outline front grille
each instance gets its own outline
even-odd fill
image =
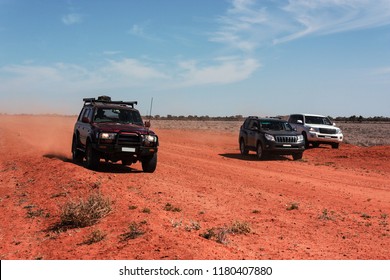
[[[319,129],[320,133],[329,134],[336,134],[336,129],[321,128]]]
[[[275,138],[276,142],[281,143],[296,143],[297,141],[297,136],[276,136]]]
[[[141,139],[139,135],[135,133],[121,133],[118,135],[117,144],[127,146],[140,146],[141,144]]]

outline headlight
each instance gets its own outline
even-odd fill
[[[319,132],[319,128],[311,127],[309,129],[310,132]]]
[[[337,128],[336,130],[336,134],[341,134],[342,133],[341,129]]]
[[[153,135],[142,135],[143,141],[145,146],[153,146],[157,141],[157,136]]]
[[[151,142],[156,142],[157,138],[156,136],[152,135],[145,135],[144,138],[146,141]]]
[[[115,139],[116,135],[116,133],[110,133],[102,132],[104,133],[100,133],[99,136],[100,139],[111,140]]]
[[[297,138],[297,142],[302,142],[304,139],[303,135],[298,135]]]
[[[273,136],[269,134],[266,134],[264,135],[267,140],[270,141],[275,141],[275,140],[274,136]]]

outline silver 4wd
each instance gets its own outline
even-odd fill
[[[142,168],[144,172],[154,172],[157,165],[158,137],[154,132],[149,129],[151,123],[147,122],[143,123],[140,113],[133,107],[138,103],[135,101],[111,101],[111,98],[107,96],[101,96],[97,99],[93,98],[83,98],[84,105],[74,126],[72,145],[72,152],[73,162],[82,161],[85,156],[87,169],[97,169],[101,159],[114,162],[120,161],[124,165],[130,165],[139,161],[142,163]]]
[[[306,145],[308,148],[310,143],[313,147],[317,147],[321,144],[329,144],[335,149],[339,148],[339,143],[343,142],[343,135],[341,129],[335,126],[335,124],[331,122],[329,118],[321,115],[309,114],[293,114],[289,116],[288,122],[292,125],[291,126],[304,136]]]

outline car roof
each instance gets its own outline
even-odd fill
[[[326,117],[323,115],[315,114],[305,113],[302,113],[298,114],[290,114],[293,115],[301,115],[306,116],[321,117]]]
[[[261,121],[272,121],[287,122],[287,121],[282,119],[276,118],[270,118],[264,117],[266,118],[262,117],[251,116],[247,118],[254,119]]]
[[[83,106],[86,107],[90,107],[103,108],[118,109],[122,109],[129,110],[138,111],[137,109],[127,106],[124,105],[112,104],[100,102],[96,102],[92,104],[87,104]]]

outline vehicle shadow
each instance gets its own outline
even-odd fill
[[[257,159],[255,154],[242,155],[239,153],[226,153],[224,154],[218,154],[221,156],[227,158],[239,160],[248,161],[288,161],[293,160],[288,157],[289,156],[277,155],[266,155],[264,159],[260,160]]]
[[[98,169],[96,170],[97,172],[106,173],[144,173],[142,172],[144,171],[133,168],[129,167],[131,166],[126,166],[121,164],[109,162],[100,162]]]
[[[108,162],[102,162],[101,161],[97,170],[95,170],[96,172],[107,173],[141,173],[144,171],[136,169],[120,164]],[[60,154],[44,154],[43,157],[51,159],[57,159],[63,161],[63,162],[72,163],[79,166],[87,168],[85,166],[85,161],[79,162],[73,162],[72,159]]]

